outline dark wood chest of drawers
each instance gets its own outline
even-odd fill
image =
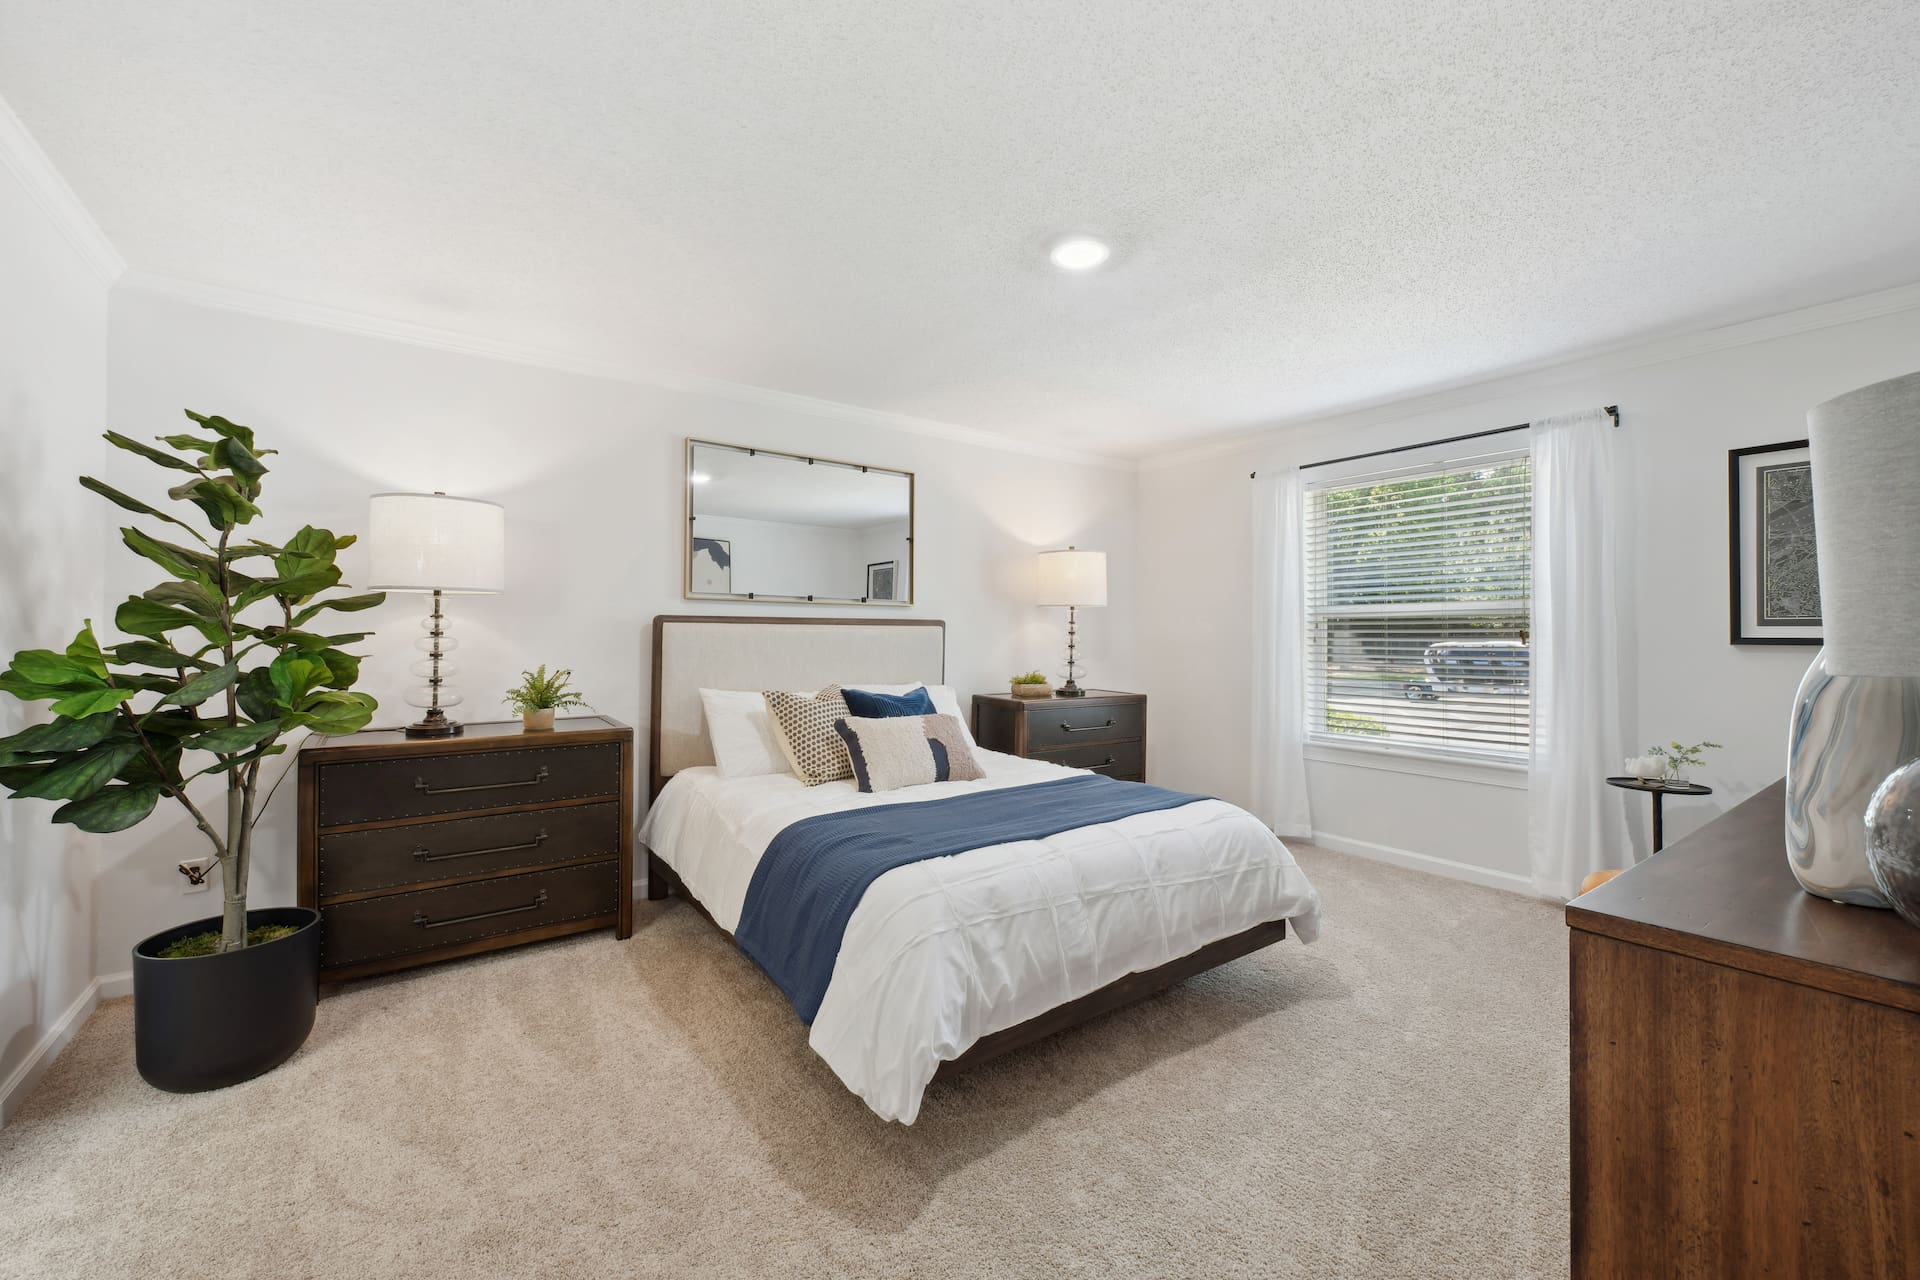
[[[633,742],[630,728],[602,716],[559,720],[552,732],[525,733],[518,723],[475,724],[456,739],[418,740],[392,730],[317,738],[302,750],[299,763],[299,902],[322,912],[321,980],[340,981],[609,926],[623,939],[631,933]]]
[[[1652,858],[1570,903],[1572,1274],[1579,1280],[1623,1278],[1817,1277],[1835,1280],[1909,1280],[1920,1273],[1920,982],[1920,935],[1890,911],[1835,904],[1803,893],[1789,871],[1784,846],[1784,786],[1777,783]]]
[[[973,699],[973,734],[981,747],[998,752],[1096,771],[1125,781],[1146,781],[1146,695],[1093,689],[1084,697],[1022,699],[1003,694],[976,694]]]

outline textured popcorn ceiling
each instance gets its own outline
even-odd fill
[[[1920,4],[1912,0],[1678,0],[1434,2],[768,0],[278,3],[207,0],[0,0],[0,89],[136,271],[282,296],[630,366],[728,380],[1103,452],[1141,453],[1646,335],[1727,322],[1920,279]],[[1115,245],[1108,270],[1069,278],[1046,265],[1044,244],[1063,229],[1092,229]]]

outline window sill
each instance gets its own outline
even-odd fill
[[[1308,761],[1407,774],[1502,788],[1527,790],[1529,770],[1527,763],[1473,759],[1406,748],[1391,748],[1308,741],[1304,754]]]

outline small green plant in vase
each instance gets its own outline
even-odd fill
[[[1050,696],[1052,692],[1047,676],[1036,670],[1012,676],[1010,682],[1012,696],[1023,698],[1042,698]]]
[[[569,669],[558,669],[550,675],[542,663],[535,671],[523,671],[521,683],[506,692],[505,701],[523,720],[524,728],[530,732],[552,731],[556,712],[574,710],[589,707],[583,697],[568,686],[573,672]]]
[[[1712,749],[1721,749],[1721,744],[1710,741],[1703,741],[1687,746],[1675,741],[1663,747],[1657,745],[1649,748],[1648,755],[1663,760],[1666,768],[1665,782],[1684,785],[1691,770],[1701,767],[1704,763],[1704,751]]]

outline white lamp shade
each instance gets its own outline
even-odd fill
[[[1038,556],[1037,604],[1043,606],[1101,607],[1107,605],[1107,558],[1105,552],[1070,549],[1040,552]]]
[[[386,493],[371,496],[369,519],[370,589],[407,592],[439,591],[456,594],[485,594],[505,589],[504,509],[495,503],[440,494]]]
[[[1920,371],[1860,388],[1814,407],[1808,417],[1815,524],[1826,665],[1835,676],[1920,677]]]

